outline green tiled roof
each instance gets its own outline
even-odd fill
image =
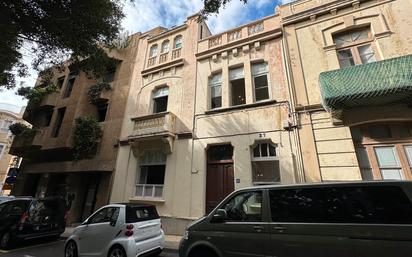
[[[336,110],[349,109],[358,106],[367,106],[407,102],[412,100],[412,55],[409,55],[377,62],[359,65],[321,73],[319,77],[319,81],[323,104],[326,109],[331,110]]]

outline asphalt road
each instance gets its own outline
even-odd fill
[[[18,246],[17,248],[5,251],[0,249],[0,257],[64,257],[64,250],[63,252],[64,245],[64,239],[52,241],[48,240],[35,241],[27,243],[23,245]],[[164,257],[178,257],[178,253],[175,251],[166,250],[159,256]]]

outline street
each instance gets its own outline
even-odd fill
[[[64,257],[64,239],[60,239],[62,240],[52,241],[48,240],[34,241],[20,246],[14,249],[8,250],[0,250],[0,256],[3,257]],[[178,254],[176,250],[166,250],[159,256],[164,257],[177,257]]]

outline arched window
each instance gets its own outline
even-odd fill
[[[158,89],[153,93],[153,113],[158,113],[167,111],[168,98],[169,88],[167,87],[163,87]]]
[[[270,142],[260,142],[253,146],[252,153],[252,175],[254,184],[269,184],[278,183],[281,181],[280,172],[279,158],[277,152],[276,146]]]
[[[339,61],[341,68],[349,67],[351,66],[373,62],[377,60],[376,58],[374,45],[372,35],[369,27],[364,27],[359,29],[338,33],[333,35],[333,40],[335,45]]]
[[[169,52],[169,40],[166,40],[162,43],[161,48],[161,53],[165,53]]]
[[[153,57],[157,56],[157,51],[158,45],[156,44],[152,46],[151,45],[149,57]]]
[[[174,49],[181,48],[182,46],[182,37],[183,36],[179,35],[175,37],[174,42]]]

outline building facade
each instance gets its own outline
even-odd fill
[[[139,33],[130,38],[128,46],[122,49],[110,51],[108,55],[120,61],[117,67],[106,75],[111,87],[111,90],[102,90],[91,104],[88,94],[90,88],[98,83],[77,68],[67,65],[63,70],[54,68],[52,81],[61,89],[46,96],[39,102],[30,101],[24,114],[24,119],[32,124],[36,132],[33,138],[24,138],[16,137],[10,152],[26,158],[22,165],[22,174],[18,178],[18,182],[13,191],[13,195],[30,195],[40,197],[60,195],[71,201],[71,208],[69,214],[69,223],[77,223],[82,221],[87,217],[97,208],[108,203],[109,199],[113,173],[115,169],[118,141],[123,120],[123,116],[126,106],[126,100],[129,93],[131,76],[138,51]],[[91,117],[98,121],[103,133],[94,157],[78,160],[74,160],[73,143],[73,136],[76,120],[80,117]],[[44,87],[43,80],[39,78],[35,87]]]
[[[412,3],[407,0],[385,1],[380,0],[360,1],[303,0],[279,7],[284,33],[284,41],[292,92],[291,102],[296,113],[301,156],[306,182],[315,182],[354,180],[412,179],[411,167],[412,163],[412,113],[410,108],[412,59],[412,41],[409,29],[412,24],[410,13]]]
[[[13,140],[13,136],[9,129],[9,126],[17,122],[23,122],[22,117],[25,108],[20,107],[8,104],[1,103],[0,106],[0,195],[8,195],[12,189],[12,185],[14,181],[6,181],[10,170],[10,168],[18,168],[21,161],[19,157],[9,154],[9,150],[11,146]]]

